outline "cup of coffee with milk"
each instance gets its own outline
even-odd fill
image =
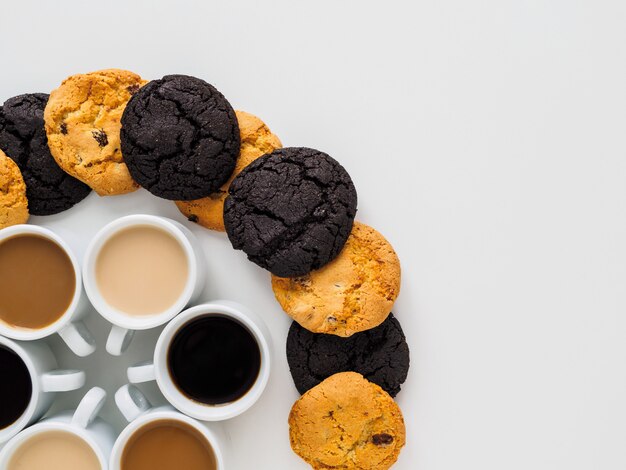
[[[17,225],[0,230],[0,314],[0,335],[20,341],[32,341],[42,339],[58,333],[73,352],[80,356],[87,356],[94,352],[96,348],[94,339],[81,320],[92,311],[83,292],[81,270],[76,258],[67,243],[55,233],[46,228],[30,225]]]
[[[182,311],[185,306],[198,298],[204,286],[205,271],[200,249],[195,235],[181,224],[166,218],[143,214],[123,217],[108,224],[97,233],[87,249],[83,266],[85,289],[92,304],[101,315],[113,324],[105,347],[111,355],[120,355],[127,349],[135,331],[154,328],[166,323]]]

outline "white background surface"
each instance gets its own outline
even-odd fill
[[[216,85],[236,107],[260,115],[287,145],[309,145],[327,151],[347,167],[359,191],[359,219],[380,229],[396,247],[403,264],[403,290],[395,309],[411,345],[412,369],[399,399],[408,427],[408,443],[395,468],[402,470],[624,469],[626,465],[626,295],[626,3],[620,0],[417,0],[409,2],[334,1],[203,1],[193,2],[54,2],[2,1],[0,12],[0,100],[23,92],[50,91],[68,74],[109,67],[127,68],[153,79],[168,73],[192,73]],[[231,250],[225,236],[195,228],[203,239],[210,276],[205,298],[225,297],[245,303],[260,311],[274,332],[275,366],[266,394],[252,411],[225,424],[237,447],[229,469],[307,469],[289,449],[287,415],[297,395],[288,372],[283,346],[289,322],[273,299],[268,275]],[[141,193],[102,200],[95,195],[62,216],[32,219],[70,236],[79,251],[100,226],[119,215],[138,212],[157,213],[183,220],[172,204]],[[51,341],[65,365],[87,368],[89,385],[104,385],[111,392],[124,383],[124,366],[148,356],[158,331],[139,334],[128,355],[116,359],[100,354],[88,359],[72,358],[58,340]],[[95,316],[89,323],[99,329],[99,346],[102,351],[106,324]],[[122,418],[109,401],[105,415],[119,426]],[[75,404],[79,396],[65,397],[56,408]],[[152,398],[158,397],[155,387],[146,387]]]

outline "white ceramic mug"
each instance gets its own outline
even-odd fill
[[[8,442],[0,453],[0,468],[5,469],[16,451],[30,439],[44,433],[52,431],[61,431],[70,433],[82,439],[94,452],[100,464],[102,470],[108,470],[109,459],[116,435],[114,430],[109,424],[96,417],[106,400],[106,393],[102,388],[95,387],[87,392],[74,412],[69,411],[63,412],[42,421],[21,432]]]
[[[41,339],[49,336],[58,333],[72,351],[79,356],[87,356],[93,353],[96,348],[95,341],[92,335],[81,320],[85,316],[92,311],[84,293],[80,266],[75,256],[66,242],[51,230],[42,227],[31,225],[16,225],[0,230],[0,243],[9,238],[22,235],[37,235],[49,239],[59,246],[67,255],[71,262],[75,278],[75,291],[71,303],[62,316],[52,324],[40,329],[30,329],[15,327],[0,321],[0,335],[23,341],[29,341]]]
[[[217,470],[225,470],[223,449],[227,442],[227,436],[215,429],[210,429],[205,425],[179,412],[168,406],[153,408],[145,396],[134,385],[125,385],[116,392],[115,399],[117,406],[130,424],[121,433],[115,443],[111,454],[110,465],[110,470],[121,470],[121,461],[126,444],[137,430],[150,423],[162,420],[172,420],[184,423],[192,427],[205,437],[213,451],[217,465]]]
[[[99,231],[91,242],[87,250],[84,261],[84,277],[85,289],[92,304],[99,313],[113,325],[106,344],[106,349],[110,354],[120,356],[129,346],[135,330],[142,330],[154,328],[166,323],[179,313],[184,307],[198,298],[204,286],[205,276],[205,265],[199,244],[194,234],[185,227],[177,222],[166,218],[150,215],[139,214],[122,217],[108,224]],[[174,304],[164,311],[154,315],[142,316],[132,316],[110,305],[101,294],[96,279],[96,265],[98,256],[105,243],[114,235],[123,230],[139,226],[151,226],[162,230],[177,240],[184,251],[188,262],[188,278],[182,293]]]
[[[251,407],[261,396],[268,382],[271,366],[271,344],[269,330],[261,318],[246,307],[231,301],[216,301],[193,307],[181,313],[165,327],[157,341],[153,361],[136,365],[129,368],[127,372],[129,381],[133,383],[141,383],[155,380],[166,399],[178,410],[194,418],[206,421],[217,421],[229,419],[242,413]],[[168,351],[171,343],[177,333],[183,326],[197,318],[207,316],[221,316],[231,318],[245,326],[254,337],[259,347],[261,358],[261,363],[259,372],[255,382],[247,393],[233,402],[217,405],[208,405],[193,400],[185,396],[176,386],[168,370]]]
[[[0,336],[0,346],[16,353],[27,367],[31,380],[32,390],[30,400],[26,409],[16,421],[7,427],[0,429],[0,443],[6,441],[30,424],[36,421],[48,411],[52,403],[56,393],[80,389],[85,384],[85,372],[76,370],[57,370],[57,361],[48,345],[42,342],[17,342]],[[0,377],[4,381],[8,379],[5,377]]]

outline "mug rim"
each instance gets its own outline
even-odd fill
[[[83,265],[84,278],[83,282],[87,296],[92,305],[101,316],[114,325],[131,330],[142,330],[154,328],[166,323],[178,314],[192,298],[198,274],[198,266],[193,247],[184,232],[177,225],[175,221],[165,217],[146,214],[132,214],[115,219],[101,228],[91,240],[85,253]],[[188,266],[188,277],[183,290],[177,299],[175,303],[162,312],[152,315],[132,316],[110,305],[101,294],[97,283],[95,270],[99,253],[107,242],[116,234],[126,229],[140,226],[146,226],[155,227],[164,231],[175,239],[184,251]]]
[[[43,328],[37,329],[33,329],[18,327],[12,327],[0,319],[0,334],[9,338],[24,341],[29,341],[41,339],[57,333],[70,323],[79,305],[83,284],[82,271],[79,263],[73,251],[64,239],[50,229],[41,226],[24,224],[19,224],[0,230],[0,243],[12,237],[29,234],[39,235],[55,243],[69,258],[74,272],[75,284],[74,292],[70,304],[62,315],[54,322]]]
[[[243,306],[230,301],[214,301],[192,307],[182,312],[166,326],[159,336],[153,357],[156,380],[159,388],[167,400],[181,412],[196,419],[207,421],[219,421],[229,419],[239,415],[246,411],[256,403],[262,395],[268,382],[271,368],[271,348],[269,344],[269,331],[260,318]],[[218,405],[209,405],[198,402],[186,396],[177,388],[169,371],[167,360],[169,348],[174,337],[183,326],[195,319],[204,316],[225,316],[231,318],[240,323],[252,334],[259,347],[261,358],[261,363],[256,380],[246,393],[234,401]]]
[[[51,431],[61,431],[70,433],[78,437],[88,444],[95,454],[99,461],[102,470],[108,470],[107,459],[101,448],[85,429],[70,423],[51,421],[43,421],[21,431],[10,440],[6,444],[0,452],[0,467],[4,467],[23,443],[29,439],[43,433]]]
[[[28,405],[18,419],[8,426],[0,430],[0,443],[11,440],[25,428],[34,415],[40,400],[42,390],[40,384],[40,378],[36,367],[28,352],[20,345],[11,339],[6,337],[0,336],[0,346],[4,346],[17,354],[27,367],[31,382],[31,397]]]
[[[132,435],[142,427],[150,423],[161,420],[171,420],[180,421],[191,426],[203,435],[211,447],[216,458],[218,470],[224,470],[224,459],[219,440],[214,432],[209,428],[197,420],[178,411],[167,405],[156,408],[151,408],[126,425],[116,439],[111,452],[109,467],[112,470],[119,470],[121,467],[121,460],[125,447]]]

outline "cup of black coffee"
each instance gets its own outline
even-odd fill
[[[0,443],[5,442],[27,426],[36,421],[47,412],[58,392],[77,390],[85,384],[85,375],[83,371],[77,370],[57,370],[57,362],[49,346],[42,342],[19,342],[0,336]]]
[[[191,308],[181,313],[168,324],[161,334],[156,346],[153,362],[139,364],[128,369],[128,378],[131,383],[139,383],[156,380],[160,389],[169,402],[180,411],[194,418],[207,421],[217,421],[231,418],[244,412],[258,400],[265,389],[270,374],[270,334],[263,320],[252,311],[243,306],[230,301],[218,301]]]

